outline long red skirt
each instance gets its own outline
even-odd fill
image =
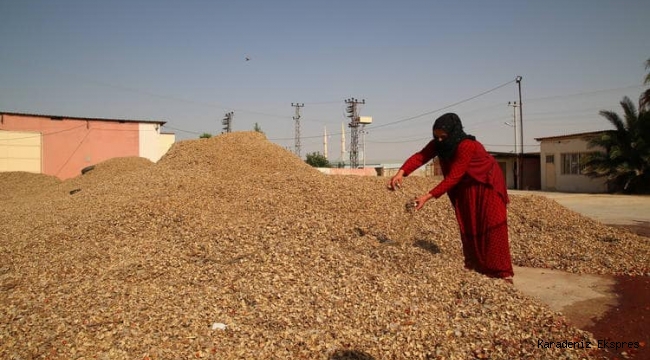
[[[503,198],[490,186],[468,179],[464,179],[448,194],[452,202],[460,230],[465,263],[465,267],[491,277],[502,278],[512,277],[514,275],[509,246],[507,219],[507,206]]]

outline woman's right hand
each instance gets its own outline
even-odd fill
[[[389,181],[387,185],[388,189],[391,190],[396,190],[402,186],[403,176],[404,172],[403,170],[399,170],[396,175],[393,176]]]

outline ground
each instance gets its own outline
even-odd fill
[[[570,274],[563,272],[544,269],[516,268],[515,286],[521,291],[542,301],[555,310],[561,311],[572,324],[594,334],[595,339],[605,342],[639,342],[631,349],[605,349],[605,354],[611,359],[650,359],[650,276],[603,276]],[[555,200],[566,207],[609,225],[630,230],[650,240],[650,197],[595,194],[570,194],[539,192],[522,192],[512,191],[513,194],[530,193],[546,196]]]

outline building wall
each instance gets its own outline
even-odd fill
[[[80,175],[81,168],[116,157],[139,156],[139,132],[138,123],[134,122],[100,121],[102,120],[61,119],[53,120],[49,117],[3,114],[0,130],[15,131],[27,131],[40,133],[42,137],[42,173],[66,179]]]
[[[374,168],[370,168],[359,168],[355,169],[345,168],[316,168],[320,171],[325,174],[332,175],[348,175],[371,176],[377,176],[377,172]]]
[[[165,154],[166,154],[175,142],[175,134],[171,133],[161,133],[158,140],[158,147],[160,155],[159,159],[158,160]]]
[[[153,162],[157,162],[169,149],[175,141],[175,135],[167,133],[163,134],[160,133],[160,124],[148,123],[139,123],[139,156],[149,159]]]
[[[36,132],[8,131],[0,130],[0,171],[20,171],[36,173],[41,173],[42,158],[42,137],[40,133]]]
[[[502,169],[502,171],[505,166],[505,174],[506,185],[508,189],[512,189],[516,188],[514,172],[515,166],[515,158],[509,157],[495,156],[495,159],[499,165]]]
[[[562,174],[562,154],[567,153],[584,153],[594,151],[597,149],[588,149],[586,140],[582,138],[568,138],[564,139],[556,139],[542,140],[540,146],[540,157],[541,189],[547,191],[575,192],[586,193],[602,193],[607,191],[607,187],[604,179],[593,179],[584,175]],[[548,155],[553,155],[554,160],[552,164],[547,164],[546,160]],[[554,169],[548,169],[550,165]],[[552,186],[552,182],[555,182],[555,186]]]

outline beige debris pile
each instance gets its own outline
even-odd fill
[[[387,192],[384,178],[325,176],[256,132],[245,132],[177,143],[156,165],[137,159],[117,159],[78,178],[61,182],[25,174],[1,174],[3,205],[0,209],[0,316],[0,354],[2,358],[155,359],[203,358],[222,359],[351,359],[584,358],[598,356],[592,349],[541,348],[539,342],[590,341],[590,334],[569,326],[562,317],[503,282],[463,270],[457,226],[447,198],[429,203],[423,211],[411,213],[404,204],[431,187],[430,179],[408,178],[402,191]],[[514,197],[509,213],[515,263],[584,272],[641,274],[646,271],[650,246],[634,234],[617,232],[575,214],[540,197]]]

